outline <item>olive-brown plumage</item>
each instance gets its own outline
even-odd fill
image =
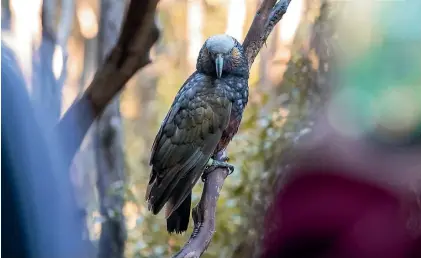
[[[249,71],[246,57],[242,48],[238,41],[227,35],[216,35],[208,39],[203,46],[199,54],[196,66],[197,70],[190,76],[178,92],[170,109],[162,124],[153,144],[150,162],[152,169],[146,196],[150,209],[156,215],[166,203],[167,231],[180,233],[187,230],[190,213],[191,201],[191,190],[202,174],[209,159],[226,147],[236,133],[241,122],[242,114],[248,99],[248,81]]]

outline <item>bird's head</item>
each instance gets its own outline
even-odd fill
[[[215,76],[219,78],[223,77],[224,75],[231,74],[248,78],[249,74],[248,62],[244,51],[240,43],[234,38],[225,34],[215,35],[208,38],[202,47],[199,54],[196,67],[198,71],[206,74]]]

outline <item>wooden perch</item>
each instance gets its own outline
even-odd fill
[[[207,248],[215,232],[216,204],[221,190],[228,173],[227,169],[218,168],[212,171],[208,171],[201,198],[197,206],[193,209],[192,214],[194,225],[194,229],[190,238],[184,246],[173,258],[193,258],[200,257]],[[276,0],[264,0],[260,6],[257,12],[250,28],[243,43],[243,46],[247,54],[250,67],[274,27],[281,19],[286,12],[291,0],[281,0],[277,3]],[[216,159],[223,161],[226,156],[226,153],[220,153]]]
[[[243,43],[243,47],[246,52],[249,64],[249,69],[253,63],[255,58],[266,41],[268,37],[272,31],[275,25],[281,20],[283,16],[286,12],[291,0],[281,0],[276,3],[276,0],[264,0],[260,6],[256,14],[248,32],[245,39]]]
[[[173,257],[176,258],[183,257],[188,258],[200,257],[201,255],[207,248],[210,243],[215,231],[216,207],[218,198],[226,177],[227,177],[229,173],[227,169],[217,168],[207,175],[201,198],[197,206],[192,210],[192,216],[194,223],[194,229],[190,238],[183,248]],[[227,157],[225,151],[218,154],[217,161],[225,161]]]
[[[136,1],[134,0],[130,2],[119,38],[116,44],[106,59],[104,63],[97,71],[92,82],[82,97],[74,102],[55,128],[55,132],[62,141],[66,159],[66,166],[69,167],[87,131],[94,121],[103,111],[107,105],[121,90],[129,79],[133,76],[136,71],[150,63],[149,53],[152,46],[157,40],[159,36],[159,31],[155,23],[155,11],[157,6],[158,0],[154,0]]]

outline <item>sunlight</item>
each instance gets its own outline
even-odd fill
[[[228,12],[228,17],[227,28],[225,32],[227,34],[232,36],[238,40],[239,40],[240,42],[243,37],[243,28],[245,19],[246,11],[246,5],[245,0],[231,0],[229,1]]]
[[[61,46],[57,45],[56,44],[53,56],[53,72],[56,79],[58,79],[62,73],[63,65],[64,61],[63,56],[63,51]]]
[[[290,3],[290,4],[288,8],[288,12],[284,15],[278,26],[279,31],[279,35],[281,42],[287,44],[291,43],[294,38],[301,19],[303,10],[303,4],[304,6],[303,0],[295,0]]]
[[[139,213],[138,206],[134,203],[129,201],[125,203],[123,210],[124,215],[126,219],[126,223],[127,229],[132,230],[136,227],[137,219],[139,217]]]
[[[11,28],[12,32],[10,46],[15,52],[27,81],[30,77],[32,72],[32,44],[34,40],[39,42],[41,29],[40,14],[42,0],[33,0],[29,1],[23,0],[14,0],[10,1],[10,5],[12,16]],[[28,90],[30,91],[29,83],[28,85]]]
[[[187,26],[188,34],[187,38],[189,39],[188,55],[188,59],[190,64],[195,64],[196,62],[197,56],[200,50],[203,43],[202,24],[202,18],[203,12],[202,1],[198,0],[187,1]]]
[[[272,113],[272,119],[277,127],[281,127],[286,123],[288,115],[289,115],[290,111],[290,110],[286,108],[280,107],[276,112]]]
[[[17,34],[26,33],[27,37],[33,36],[33,35],[41,32],[40,16],[42,0],[33,0],[29,1],[23,0],[14,0],[10,2],[11,10],[13,14],[14,18],[12,25],[15,33]]]
[[[77,10],[77,15],[78,21],[80,25],[81,32],[84,37],[88,39],[92,39],[93,38],[97,35],[98,31],[98,20],[95,13],[93,9],[89,4],[85,2],[80,2],[80,6]]]

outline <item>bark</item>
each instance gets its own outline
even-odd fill
[[[197,206],[192,210],[192,216],[194,223],[194,227],[192,235],[184,247],[174,256],[175,258],[182,257],[189,258],[200,257],[206,250],[210,243],[215,232],[216,208],[218,198],[225,180],[228,175],[228,170],[226,169],[217,168],[207,176],[201,198]],[[223,153],[219,153],[217,160],[223,161],[227,157],[225,152]]]
[[[119,107],[120,102],[117,95],[112,102],[108,104],[103,113],[97,120],[95,144],[96,145],[97,177],[97,186],[99,194],[100,207],[100,211],[105,220],[102,224],[98,250],[98,257],[105,258],[123,258],[125,243],[127,236],[123,212],[124,200],[123,192],[125,181],[123,146],[121,117]],[[101,4],[99,36],[99,63],[103,62],[108,52],[110,51],[117,41],[125,6],[125,1],[102,0]]]
[[[252,24],[249,30],[243,43],[243,46],[246,51],[249,63],[249,68],[253,63],[255,58],[264,44],[265,44],[268,37],[272,31],[274,26],[281,20],[283,16],[286,12],[290,2],[290,0],[282,0],[278,2],[275,0],[267,0],[262,2],[256,14]]]

